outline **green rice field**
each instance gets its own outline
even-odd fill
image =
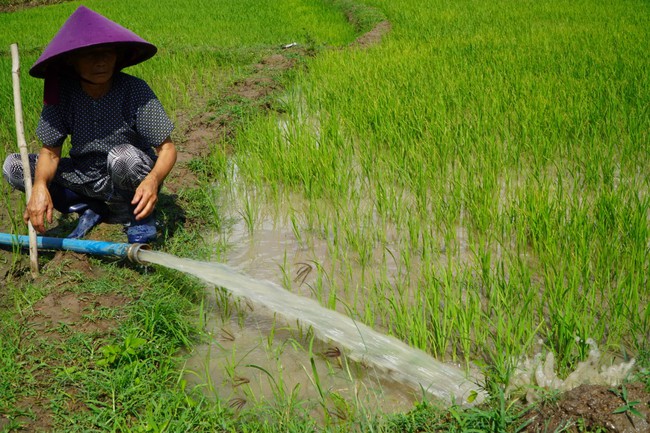
[[[648,162],[650,83],[648,73],[648,8],[644,3],[562,2],[433,2],[425,9],[418,3],[371,2],[389,18],[393,28],[382,44],[365,50],[327,51],[314,59],[288,96],[287,115],[257,119],[238,136],[236,160],[252,185],[264,185],[271,197],[297,190],[308,199],[307,209],[294,210],[299,232],[316,232],[327,238],[336,262],[328,274],[342,274],[347,262],[359,263],[363,277],[356,287],[340,281],[332,289],[346,293],[356,290],[354,312],[367,323],[384,327],[400,338],[437,356],[469,363],[482,359],[495,381],[506,384],[516,359],[535,350],[553,351],[561,371],[566,373],[587,356],[589,338],[616,355],[633,356],[647,352],[650,320],[648,304],[649,227]],[[394,263],[395,275],[385,275],[386,263]]]

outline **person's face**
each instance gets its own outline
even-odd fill
[[[115,48],[111,47],[92,47],[81,51],[72,56],[71,62],[75,70],[83,80],[89,83],[99,85],[105,84],[109,82],[113,75],[117,58],[117,54]]]

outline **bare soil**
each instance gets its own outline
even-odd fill
[[[71,0],[0,0],[0,13],[4,13],[13,12],[24,9],[32,8],[33,7],[49,5],[63,3]]]
[[[632,383],[626,385],[611,388],[602,386],[582,385],[561,395],[556,399],[544,401],[541,405],[529,412],[525,419],[530,423],[523,432],[554,432],[558,431],[569,432],[650,432],[650,391],[643,383]],[[627,393],[627,402],[622,398],[623,386]],[[627,404],[639,413],[628,410],[623,410]]]
[[[370,31],[358,37],[352,45],[352,47],[357,47],[364,48],[378,44],[384,36],[391,31],[391,25],[389,21],[381,21]]]

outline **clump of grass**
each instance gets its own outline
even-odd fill
[[[523,418],[525,411],[514,405],[508,405],[504,396],[502,395],[496,403],[489,406],[468,409],[464,409],[454,406],[447,408],[438,407],[434,404],[425,401],[416,405],[414,409],[408,413],[389,416],[386,420],[382,420],[383,431],[390,432],[419,432],[423,431],[440,432],[490,431],[495,432],[519,431],[525,426],[526,422]]]

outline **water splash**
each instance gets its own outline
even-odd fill
[[[161,252],[141,250],[138,255],[139,261],[157,264],[193,275],[213,285],[225,288],[235,296],[246,298],[274,311],[290,323],[298,322],[311,327],[319,339],[335,341],[354,361],[373,365],[392,379],[428,393],[450,403],[460,404],[481,403],[487,395],[458,368],[437,361],[423,351],[411,347],[396,338],[378,333],[367,326],[333,310],[326,309],[312,299],[296,295],[271,282],[258,280],[239,273],[227,265],[181,258]]]
[[[584,342],[591,347],[586,360],[578,363],[575,370],[564,379],[557,377],[555,358],[553,352],[548,352],[545,357],[540,353],[532,358],[525,358],[519,362],[509,386],[510,391],[520,388],[527,388],[527,400],[532,401],[537,400],[534,391],[535,387],[564,391],[568,391],[582,384],[617,386],[628,376],[635,364],[635,360],[609,365],[602,365],[602,353],[593,339],[588,339]]]

